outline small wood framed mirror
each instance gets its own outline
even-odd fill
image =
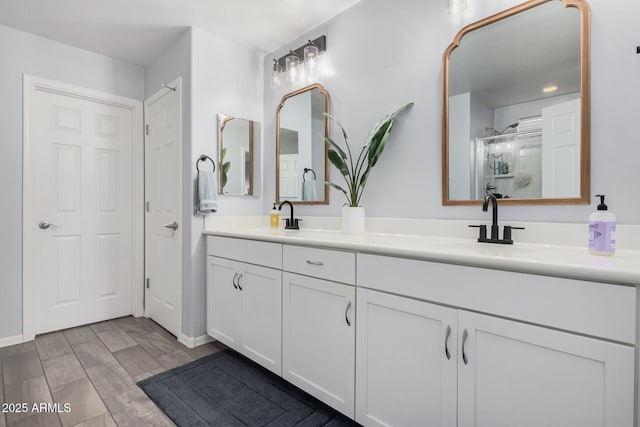
[[[277,108],[276,117],[276,203],[287,200],[295,204],[307,204],[312,205],[329,203],[329,194],[328,187],[325,183],[329,176],[328,147],[322,136],[329,136],[329,119],[323,116],[324,112],[329,112],[329,94],[321,84],[313,84],[285,95]]]

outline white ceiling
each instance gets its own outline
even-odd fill
[[[187,27],[194,26],[256,52],[269,53],[300,35],[352,6],[362,0],[323,0],[319,1],[297,0],[80,0],[0,0],[0,24],[52,39],[127,62],[144,66],[148,64]]]

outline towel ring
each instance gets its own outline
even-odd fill
[[[303,179],[303,183],[306,179],[305,180],[305,175],[309,172],[313,173],[313,179],[316,180],[316,174],[314,170],[310,168],[304,168]]]
[[[213,167],[213,171],[214,173],[216,168],[214,160],[210,157],[206,155],[201,155],[199,159],[197,160],[196,164],[196,168],[198,173],[200,172],[199,168],[199,164],[200,162],[208,160],[211,161]]]

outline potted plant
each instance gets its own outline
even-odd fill
[[[328,113],[324,113],[325,117],[331,119],[340,127],[346,147],[346,152],[329,137],[323,137],[329,145],[328,156],[330,162],[336,167],[343,177],[346,183],[346,187],[330,182],[325,183],[345,194],[347,201],[343,208],[343,232],[352,234],[363,233],[365,220],[364,207],[360,207],[360,201],[372,168],[376,165],[383,151],[393,126],[393,121],[398,114],[414,105],[412,101],[386,116],[375,125],[365,142],[357,158],[354,158],[345,129],[337,120]]]

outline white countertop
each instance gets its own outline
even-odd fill
[[[618,250],[613,257],[591,255],[586,247],[553,245],[534,243],[516,243],[510,245],[479,243],[473,238],[449,238],[418,235],[383,233],[367,233],[360,235],[348,235],[335,230],[315,229],[303,229],[296,231],[268,228],[255,221],[221,221],[207,224],[204,234],[267,241],[288,244],[330,248],[448,263],[559,277],[628,285],[640,285],[640,250]]]

